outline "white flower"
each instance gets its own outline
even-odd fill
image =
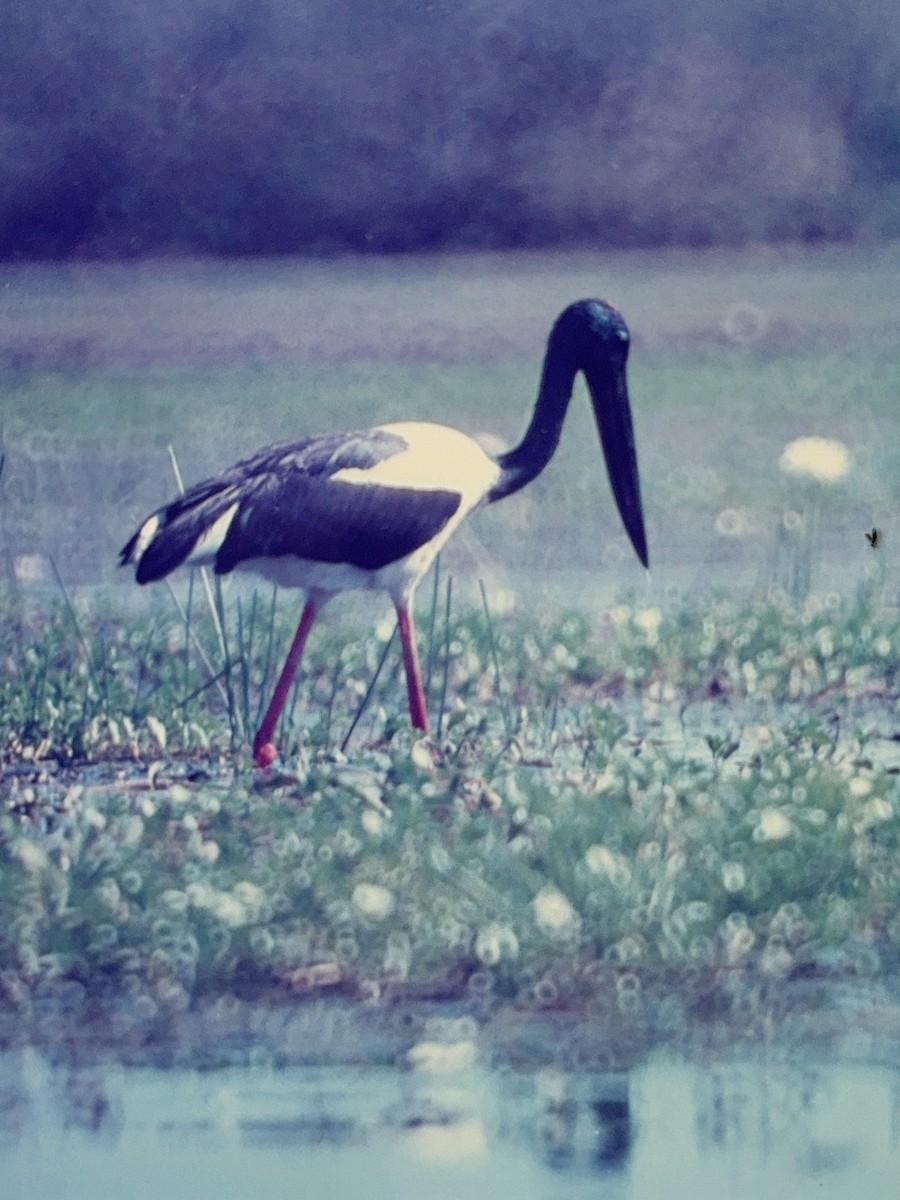
[[[42,870],[47,864],[47,855],[41,846],[20,837],[13,842],[10,848],[12,853],[18,858],[25,870],[31,873],[36,873]]]
[[[375,920],[382,920],[389,916],[394,909],[395,901],[394,895],[388,888],[375,884],[362,883],[353,888],[352,899],[353,905],[362,916]]]
[[[177,889],[166,889],[159,897],[160,903],[172,913],[179,914],[186,912],[189,904],[189,898],[187,892]]]
[[[474,947],[476,955],[482,963],[489,967],[495,965],[503,958],[516,958],[519,951],[519,942],[514,930],[508,926],[495,922],[491,922],[482,928],[477,934]]]
[[[730,861],[722,864],[721,872],[723,885],[727,892],[733,893],[742,891],[746,884],[746,874],[744,866],[740,863]]]
[[[875,825],[891,819],[893,815],[893,808],[889,800],[883,797],[875,797],[867,802],[863,808],[862,821],[864,828],[870,828]]]
[[[434,759],[431,748],[427,741],[423,739],[415,742],[411,748],[410,753],[410,758],[414,767],[421,772],[426,773],[431,773],[434,769]]]
[[[565,934],[577,924],[578,917],[574,909],[566,897],[556,887],[548,886],[541,889],[533,901],[534,916],[537,925],[543,932],[553,935]]]
[[[265,904],[265,894],[262,888],[249,881],[239,881],[232,889],[233,896],[247,911],[247,919],[251,921],[259,920],[262,915]]]
[[[379,838],[383,836],[386,830],[386,822],[382,814],[370,808],[363,809],[360,820],[362,827],[366,834],[373,838]]]
[[[652,647],[657,644],[659,636],[659,630],[662,619],[662,613],[660,609],[655,607],[646,607],[633,610],[631,617],[633,625],[643,636],[647,645]]]
[[[792,825],[790,820],[780,809],[769,807],[762,810],[753,836],[756,841],[780,841],[789,837],[792,831]]]
[[[496,616],[501,617],[509,615],[516,608],[517,596],[513,589],[501,588],[488,588],[488,602],[491,613]]]
[[[592,844],[585,853],[585,861],[588,868],[593,874],[605,876],[614,884],[624,887],[631,882],[631,868],[626,858],[622,855],[601,844]]]
[[[185,890],[189,900],[192,905],[198,908],[209,908],[215,891],[206,883],[195,882],[187,885]]]
[[[794,966],[794,959],[786,947],[778,941],[774,939],[768,942],[760,957],[759,966],[763,973],[773,976],[786,976]]]
[[[663,614],[659,608],[649,607],[637,610],[634,615],[634,623],[646,636],[648,641],[652,644],[656,642]]]
[[[246,907],[235,895],[219,891],[202,883],[191,883],[186,887],[185,892],[191,904],[196,908],[205,909],[229,928],[238,928],[248,923],[249,915]]]
[[[151,714],[147,716],[145,723],[151,735],[161,750],[165,751],[167,740],[167,733],[164,724],[156,717]]]
[[[213,915],[224,924],[230,928],[238,928],[248,923],[247,910],[235,896],[222,892],[214,892],[206,906]]]
[[[731,966],[735,966],[744,961],[752,949],[756,940],[755,933],[748,927],[743,927],[732,934],[727,943],[725,949],[727,963]]]
[[[835,648],[833,631],[828,625],[820,628],[816,631],[815,638],[816,643],[823,658],[828,658],[832,656]]]
[[[609,614],[611,619],[617,628],[621,628],[631,619],[631,608],[623,604],[615,606],[611,609]]]
[[[823,483],[833,483],[844,477],[849,469],[849,456],[846,446],[838,440],[816,436],[808,436],[795,439],[786,446],[779,460],[780,469],[788,473],[809,476]]]
[[[393,612],[381,618],[377,623],[375,627],[375,636],[382,643],[387,641],[393,634],[396,626],[396,622]]]

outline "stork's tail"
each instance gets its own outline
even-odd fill
[[[137,583],[144,584],[159,580],[181,565],[195,566],[214,562],[239,505],[233,494],[225,492],[213,497],[207,496],[191,504],[191,492],[148,517],[120,552],[119,565],[134,565]]]
[[[153,544],[160,530],[165,514],[165,508],[147,518],[120,552],[119,561],[119,566],[134,565],[136,569],[136,576],[139,583],[149,582],[151,578],[160,578],[165,572],[155,575],[148,575],[143,565],[144,556]]]

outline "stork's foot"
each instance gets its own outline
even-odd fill
[[[254,748],[253,752],[256,765],[261,769],[268,769],[276,759],[277,755],[277,751],[276,747],[272,741],[263,739],[258,736],[254,744]]]

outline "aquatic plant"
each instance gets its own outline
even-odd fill
[[[782,584],[793,601],[802,602],[809,595],[812,584],[812,574],[821,517],[823,490],[844,481],[850,470],[851,462],[847,447],[837,439],[818,436],[802,436],[786,445],[778,461],[779,468],[792,483],[780,523],[776,527],[775,569],[773,583]]]
[[[897,697],[898,615],[861,598],[806,605],[712,603],[703,612],[624,605],[598,617],[487,618],[483,610],[446,611],[436,622],[434,687],[448,680],[440,737],[418,742],[402,719],[401,680],[373,679],[385,645],[322,627],[301,689],[327,701],[287,714],[284,768],[261,777],[235,734],[235,714],[248,710],[274,640],[290,633],[262,599],[226,611],[234,701],[225,700],[170,609],[124,622],[82,604],[77,637],[65,607],[41,614],[12,609],[3,618],[0,815],[0,1002],[35,1017],[48,996],[79,1008],[105,996],[123,1022],[157,1020],[200,997],[231,991],[296,995],[339,989],[366,996],[422,988],[466,997],[477,1008],[505,999],[538,1006],[611,1002],[634,1017],[659,971],[719,981],[819,972],[868,974],[900,968],[900,791],[889,716]],[[337,739],[356,722],[346,754]],[[190,636],[214,638],[197,620]]]

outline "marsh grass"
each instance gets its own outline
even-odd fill
[[[0,724],[5,768],[0,833],[0,967],[5,1005],[34,1016],[38,997],[60,996],[78,1012],[105,999],[126,1023],[152,1023],[197,998],[234,990],[254,995],[435,993],[464,997],[478,1009],[511,1000],[530,1006],[612,1006],[632,1018],[643,1012],[656,980],[673,972],[730,1002],[750,989],[797,974],[873,976],[900,968],[900,766],[893,752],[900,618],[871,595],[796,608],[782,601],[744,607],[725,601],[668,615],[624,603],[594,621],[582,613],[524,619],[455,606],[445,579],[427,647],[444,704],[433,742],[418,741],[407,727],[402,676],[382,671],[395,639],[352,638],[343,624],[323,624],[312,637],[296,712],[286,718],[284,767],[262,777],[238,737],[293,621],[260,595],[242,595],[222,604],[230,689],[224,700],[190,642],[215,633],[171,608],[124,621],[69,598],[44,615],[7,608],[1,637],[7,649]]]
[[[549,739],[581,696],[688,708],[702,697],[775,706],[790,703],[849,703],[856,694],[892,695],[897,673],[896,617],[876,580],[849,602],[836,595],[814,598],[799,606],[787,596],[743,604],[721,598],[700,609],[678,605],[669,613],[641,604],[618,604],[592,617],[582,610],[525,617],[493,615],[483,584],[481,609],[454,608],[452,577],[443,575],[443,600],[435,587],[427,617],[423,656],[437,742],[457,712],[486,713],[508,741],[520,726]],[[57,604],[34,610],[11,592],[2,619],[2,638],[7,650],[3,682],[5,703],[0,718],[6,761],[19,761],[28,752],[60,763],[95,757],[111,749],[103,740],[90,744],[88,728],[124,717],[135,726],[151,715],[171,728],[171,749],[189,750],[191,738],[179,742],[178,721],[205,724],[208,742],[239,754],[258,721],[296,617],[295,605],[277,606],[277,595],[237,590],[230,598],[217,580],[214,620],[189,597],[166,606],[159,600],[138,618],[105,610],[93,595],[73,596],[61,586]],[[396,660],[383,678],[397,631],[374,638],[337,616],[317,624],[284,725],[288,743],[301,723],[308,734],[313,727],[324,746],[334,742],[334,722],[344,720],[343,750],[366,709],[375,706],[374,740],[393,722],[386,708],[405,714],[405,689]],[[68,713],[64,734],[60,706]]]

